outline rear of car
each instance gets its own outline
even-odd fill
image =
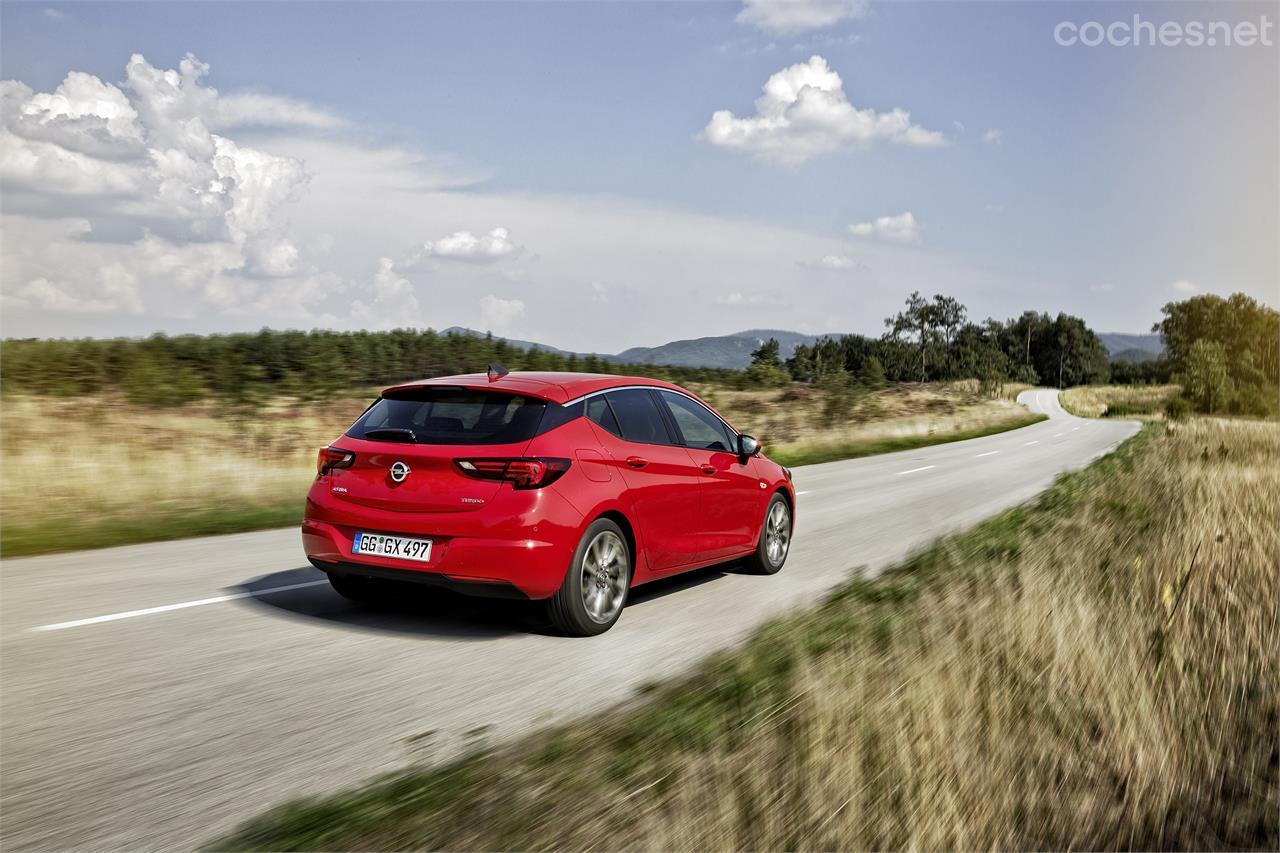
[[[572,472],[571,458],[530,455],[535,439],[567,423],[565,408],[546,398],[503,390],[425,385],[388,390],[337,442],[319,453],[317,478],[309,493],[303,531],[304,548],[312,563],[333,575],[355,575],[437,583],[467,592],[504,597],[546,597],[558,587],[582,522],[582,513],[549,486]]]

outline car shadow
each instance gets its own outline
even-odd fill
[[[480,641],[520,634],[556,635],[547,621],[540,603],[475,597],[436,587],[407,583],[390,585],[386,599],[368,603],[350,601],[337,594],[328,584],[323,573],[309,566],[262,575],[232,588],[234,592],[249,593],[240,603],[274,614],[304,620],[325,622],[348,629],[372,632]],[[741,571],[739,563],[727,563],[653,581],[631,591],[626,608],[643,607],[663,598]]]
[[[387,599],[368,603],[356,602],[343,598],[328,585],[324,573],[310,566],[267,574],[240,584],[234,591],[252,593],[241,602],[286,617],[324,622],[350,629],[372,632],[467,640],[491,640],[522,633],[537,632],[540,609],[530,603],[472,597],[441,588],[408,583],[389,586]]]

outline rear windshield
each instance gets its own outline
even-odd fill
[[[353,438],[404,443],[477,445],[518,443],[529,440],[537,434],[547,410],[562,408],[539,399],[504,393],[466,389],[424,388],[400,392],[378,399],[346,433]]]

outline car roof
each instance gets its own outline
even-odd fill
[[[415,388],[438,387],[457,387],[498,391],[535,397],[557,403],[563,403],[596,392],[620,387],[641,386],[672,389],[688,394],[685,390],[671,383],[654,378],[604,374],[561,372],[513,371],[491,381],[485,373],[468,374],[430,378],[396,385],[383,390],[384,395]]]

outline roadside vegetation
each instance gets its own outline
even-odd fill
[[[1137,417],[1163,415],[1169,403],[1180,396],[1181,388],[1176,385],[1091,385],[1065,389],[1059,397],[1064,408],[1075,416],[1092,418],[1111,417],[1133,418]]]
[[[0,481],[0,554],[7,557],[284,526],[300,523],[305,493],[314,475],[316,450],[332,441],[358,417],[378,389],[348,390],[323,403],[284,398],[266,401],[253,410],[225,411],[211,399],[163,410],[131,403],[120,394],[61,396],[7,394],[0,409],[0,459],[5,475]],[[975,382],[853,389],[833,405],[830,391],[798,385],[752,392],[692,383],[723,407],[735,425],[762,438],[777,459],[788,465],[883,452],[1013,428],[1036,419],[1006,396],[992,398],[980,392]]]
[[[1194,417],[1184,422],[1152,422],[1114,454],[1060,480],[1037,500],[937,543],[874,580],[851,580],[818,607],[767,623],[743,648],[713,656],[692,675],[654,687],[628,705],[505,746],[482,748],[441,766],[412,768],[338,796],[276,808],[213,845],[217,849],[1165,849],[1276,848],[1280,843],[1280,640],[1279,597],[1280,423]]]

